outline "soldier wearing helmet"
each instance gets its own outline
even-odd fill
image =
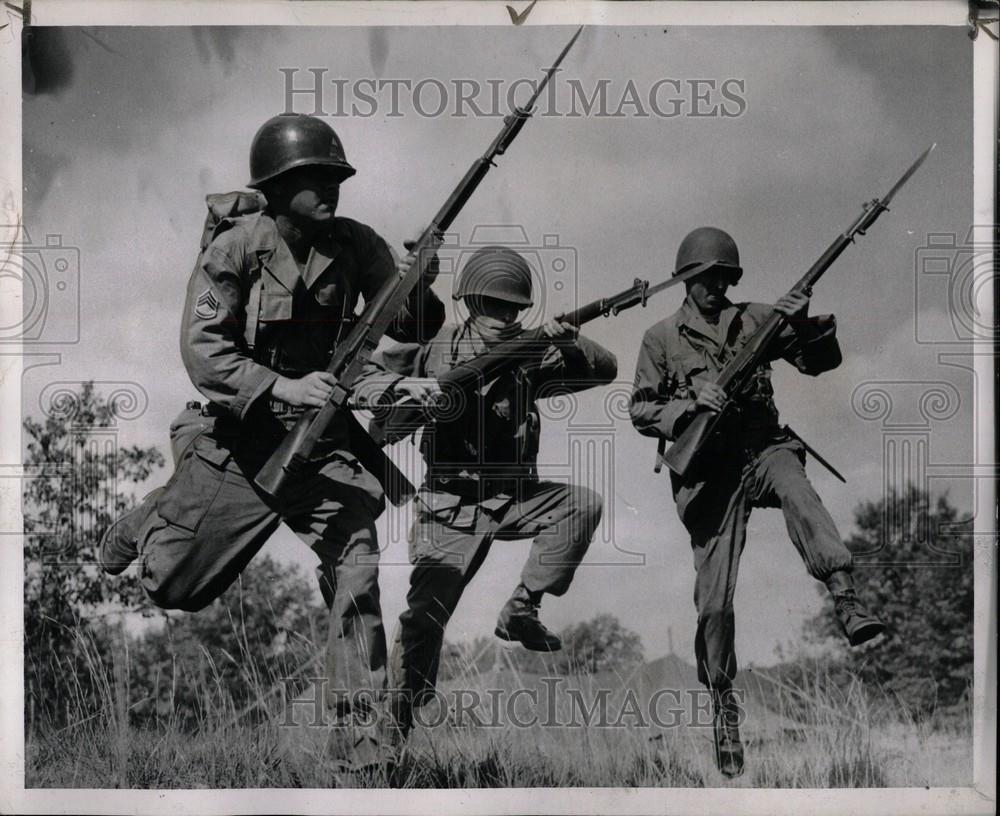
[[[538,619],[539,604],[544,594],[564,595],[599,523],[602,510],[601,496],[582,486],[538,480],[537,463],[540,423],[536,401],[555,390],[563,394],[609,383],[618,374],[615,356],[594,342],[579,336],[575,327],[552,320],[542,327],[547,341],[534,362],[527,362],[481,388],[467,404],[447,407],[422,438],[422,451],[428,468],[416,501],[417,515],[409,536],[412,568],[407,603],[390,655],[393,688],[400,690],[396,719],[403,734],[410,728],[412,707],[421,705],[434,688],[446,624],[495,540],[534,539],[517,587],[501,611],[494,631],[497,637],[540,651],[556,651],[562,644]],[[453,297],[468,309],[468,318],[459,325],[446,326],[433,342],[423,345],[400,345],[383,352],[382,361],[388,369],[407,375],[436,377],[522,332],[517,315],[532,304],[532,272],[525,258],[507,247],[489,246],[478,249],[463,266]]]
[[[672,473],[672,487],[679,515],[691,537],[696,571],[695,597],[698,619],[695,647],[699,679],[714,692],[716,756],[721,772],[734,777],[743,771],[743,751],[738,729],[739,709],[730,689],[736,672],[733,601],[739,559],[745,542],[747,521],[752,507],[781,507],[792,541],[813,578],[824,581],[834,596],[837,616],[852,646],[868,641],[885,629],[857,599],[851,578],[852,558],[832,519],[805,474],[803,444],[779,423],[770,380],[770,366],[764,365],[728,410],[699,471],[682,479]],[[674,275],[697,268],[701,273],[686,281],[687,297],[679,310],[646,331],[639,354],[630,411],[633,424],[641,434],[674,441],[697,411],[720,411],[727,395],[715,382],[726,363],[775,309],[789,318],[774,355],[789,362],[804,374],[815,376],[839,366],[841,357],[833,315],[808,317],[809,295],[788,294],[773,305],[729,301],[725,293],[743,276],[737,246],[730,235],[715,227],[701,227],[686,235],[678,250]]]
[[[105,532],[100,559],[108,573],[117,574],[138,558],[141,582],[153,601],[163,607],[197,611],[223,592],[283,521],[320,556],[319,583],[330,611],[326,687],[330,704],[342,709],[358,687],[378,689],[384,687],[386,647],[379,598],[375,520],[385,506],[377,462],[359,461],[354,452],[358,423],[346,412],[334,419],[312,458],[279,499],[257,491],[252,479],[303,410],[324,405],[335,383],[325,370],[339,339],[351,328],[360,300],[369,301],[397,272],[397,262],[387,243],[368,226],[337,214],[339,184],[355,174],[334,131],[324,121],[304,115],[279,115],[265,122],[254,137],[250,153],[251,186],[262,193],[267,207],[239,214],[249,195],[210,197],[210,206],[224,200],[233,207],[212,230],[190,277],[182,321],[181,354],[190,378],[209,404],[190,403],[170,428],[176,468],[173,478]],[[425,281],[417,287],[387,333],[399,341],[423,342],[433,336],[443,323],[444,308]],[[371,392],[388,392],[422,399],[437,390],[434,382],[402,378],[371,366],[364,384]]]

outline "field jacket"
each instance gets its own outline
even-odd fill
[[[215,229],[213,239],[202,252],[189,280],[180,337],[182,359],[193,383],[200,392],[235,419],[246,420],[268,410],[268,399],[258,399],[268,393],[279,375],[295,377],[326,368],[338,343],[354,326],[359,298],[369,303],[384,283],[396,276],[395,257],[385,241],[368,226],[347,218],[335,218],[328,233],[321,236],[301,272],[273,219],[263,212],[224,219]],[[387,332],[390,337],[405,342],[424,342],[439,330],[444,320],[444,307],[427,285],[418,285]],[[381,377],[386,387],[399,379],[371,365],[366,372],[367,385]],[[331,427],[331,436],[344,436],[344,422],[335,420]]]
[[[688,298],[677,312],[649,328],[643,338],[638,358],[629,412],[634,426],[643,435],[675,440],[692,419],[699,384],[716,380],[724,367],[744,346],[773,310],[771,305],[755,303],[726,303],[715,326],[708,324]],[[814,376],[837,367],[842,359],[836,332],[835,318],[829,314],[788,323],[772,346],[768,361],[759,367],[745,389],[736,396],[717,433],[698,458],[702,463],[689,478],[681,479],[672,474],[673,491],[681,518],[715,472],[730,464],[741,468],[748,458],[775,444],[801,449],[801,444],[780,429],[778,412],[773,399],[770,362],[783,358],[803,374]]]
[[[576,392],[612,382],[617,374],[617,360],[612,353],[587,338],[579,337],[571,346],[548,346],[538,362],[519,365],[476,392],[457,412],[438,419],[424,430],[421,449],[427,465],[426,485],[430,490],[482,497],[512,494],[520,480],[536,481],[540,426],[537,399]],[[425,345],[397,345],[380,354],[380,361],[388,370],[407,376],[436,377],[484,353],[488,347],[469,322],[459,326],[446,326],[437,338]]]

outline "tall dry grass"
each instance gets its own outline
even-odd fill
[[[205,656],[209,671],[198,672],[199,718],[193,728],[167,713],[137,724],[134,714],[144,701],[132,699],[133,663],[125,637],[109,656],[81,634],[78,644],[84,661],[66,662],[65,702],[68,725],[57,727],[43,718],[26,723],[26,786],[31,787],[138,788],[381,787],[514,787],[611,786],[716,787],[724,785],[796,788],[965,785],[971,781],[971,710],[953,714],[946,721],[916,720],[889,698],[863,686],[857,678],[846,688],[833,686],[823,674],[807,675],[795,683],[779,680],[770,708],[750,707],[744,733],[747,749],[747,773],[739,780],[725,780],[714,768],[710,729],[688,723],[673,728],[585,725],[578,727],[475,727],[449,720],[437,727],[418,727],[395,766],[376,766],[363,773],[345,774],[336,762],[336,748],[344,730],[330,727],[309,735],[281,726],[284,703],[280,678],[269,675],[248,649],[224,658],[245,662],[242,677],[252,690],[253,706],[234,704],[212,655]],[[497,686],[497,674],[481,674],[470,663],[449,686],[485,690]],[[518,676],[512,667],[503,681],[510,688],[530,688],[539,678]],[[564,681],[590,700],[597,691],[591,678]],[[558,700],[557,722],[568,722],[566,698]]]

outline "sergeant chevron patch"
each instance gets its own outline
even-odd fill
[[[210,319],[216,316],[219,303],[214,293],[211,289],[207,289],[196,299],[195,310],[195,314],[202,319]]]

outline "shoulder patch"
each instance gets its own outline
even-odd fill
[[[206,320],[214,318],[217,314],[219,302],[210,287],[200,294],[195,303],[195,315]]]

